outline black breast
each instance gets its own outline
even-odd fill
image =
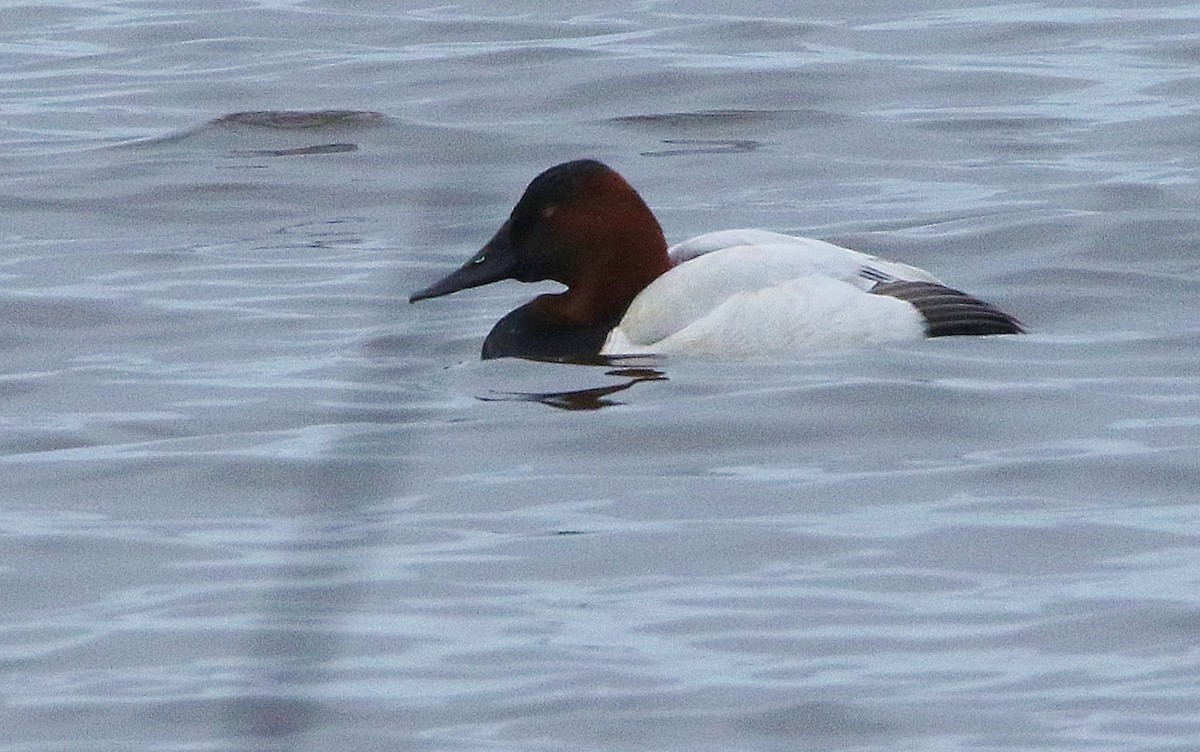
[[[608,334],[618,322],[618,318],[593,326],[587,327],[567,326],[549,319],[531,301],[506,315],[496,323],[484,342],[481,355],[484,360],[505,357],[519,357],[532,359],[580,362],[595,361]]]

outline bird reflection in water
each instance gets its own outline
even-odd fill
[[[517,401],[538,402],[553,408],[565,410],[595,410],[622,404],[620,401],[609,399],[610,395],[629,389],[639,383],[653,381],[666,381],[667,377],[662,372],[649,368],[622,368],[608,371],[605,375],[621,377],[628,380],[616,384],[573,391],[534,393],[510,392],[498,393],[494,396],[478,397],[479,400],[488,402]]]

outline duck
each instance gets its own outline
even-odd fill
[[[457,270],[409,296],[413,303],[509,279],[525,282],[554,281],[566,286],[565,291],[540,295],[500,318],[483,341],[481,357],[587,362],[634,355],[699,356],[727,359],[771,359],[795,357],[820,349],[959,335],[978,336],[1024,333],[1024,326],[1013,316],[969,294],[946,285],[925,270],[814,239],[758,229],[733,229],[706,233],[669,247],[657,218],[636,190],[616,171],[595,159],[577,159],[552,166],[534,177],[495,234]]]

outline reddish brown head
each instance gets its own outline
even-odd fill
[[[525,282],[555,280],[568,286],[567,292],[539,299],[546,313],[565,324],[586,327],[620,314],[643,288],[669,268],[665,239],[657,220],[636,191],[616,172],[595,160],[579,160],[556,165],[537,176],[528,186],[509,217],[485,247],[449,276],[410,297],[413,302],[509,278]]]

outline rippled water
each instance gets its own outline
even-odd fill
[[[0,512],[0,750],[190,749],[1191,750],[1200,736],[1200,224],[1200,5],[1193,3],[742,3],[463,3],[419,7],[380,2],[79,2],[6,7],[0,38],[0,222],[0,442],[4,492]],[[597,156],[623,171],[657,211],[671,241],[722,227],[751,226],[822,237],[918,265],[1019,315],[1033,333],[1023,337],[934,340],[762,365],[648,360],[601,368],[476,359],[491,323],[541,288],[504,284],[410,307],[406,296],[460,263],[496,228],[529,178],[556,160]]]

